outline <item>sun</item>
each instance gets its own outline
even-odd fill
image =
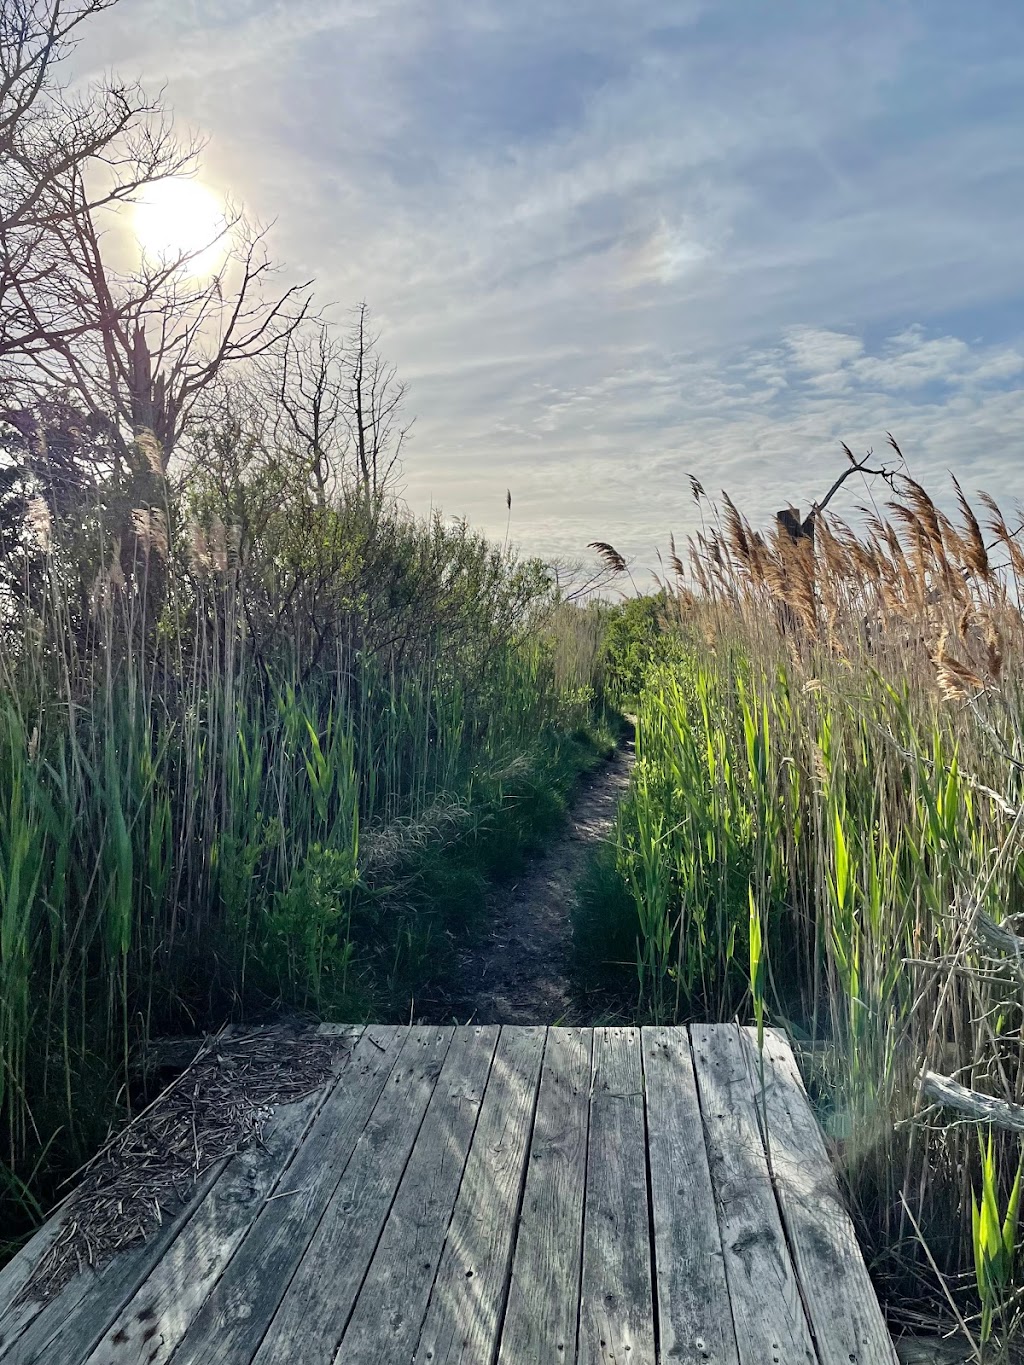
[[[147,260],[163,264],[186,256],[182,269],[193,275],[208,274],[216,267],[225,254],[227,225],[224,205],[215,193],[195,179],[169,178],[149,185],[134,206],[134,231],[143,255]]]

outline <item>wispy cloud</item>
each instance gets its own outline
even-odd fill
[[[1024,122],[1018,94],[1024,74],[1024,12],[984,0],[967,12],[951,0],[869,0],[858,6],[753,7],[741,0],[724,3],[459,0],[220,0],[213,4],[127,0],[99,21],[77,57],[82,72],[107,64],[160,81],[186,121],[210,132],[207,175],[276,220],[280,251],[298,269],[316,272],[325,299],[370,301],[419,415],[407,462],[409,499],[422,508],[432,500],[503,535],[505,487],[514,490],[514,526],[525,548],[574,554],[598,534],[650,558],[654,543],[692,523],[686,469],[762,513],[821,494],[842,438],[858,449],[896,431],[922,475],[955,467],[967,482],[1015,494],[1024,348],[1018,312],[1024,284],[1018,229],[1024,213]]]

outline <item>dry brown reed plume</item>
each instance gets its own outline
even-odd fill
[[[694,585],[705,603],[742,610],[750,625],[769,623],[772,630],[782,630],[794,647],[824,646],[840,659],[855,651],[869,654],[882,672],[929,674],[944,695],[958,700],[998,683],[1006,656],[1024,647],[1022,518],[1014,530],[992,496],[979,492],[980,516],[954,478],[957,520],[948,516],[920,483],[902,474],[892,481],[897,495],[886,503],[888,518],[867,511],[859,528],[832,514],[816,517],[813,535],[795,539],[781,522],[765,533],[754,528],[726,494],[715,526],[689,537],[689,573],[671,547],[676,603],[688,611]]]
[[[658,588],[666,591],[671,613],[684,618],[699,604],[742,610],[750,623],[783,631],[792,645],[824,644],[837,658],[849,658],[852,650],[872,655],[879,668],[929,674],[947,699],[962,699],[998,682],[1007,652],[1024,644],[1021,605],[1024,601],[1024,516],[1018,516],[1014,531],[992,496],[980,491],[981,517],[953,477],[958,522],[945,513],[922,485],[905,474],[886,477],[897,496],[887,502],[888,520],[865,508],[859,529],[835,514],[815,514],[812,534],[795,538],[781,517],[768,532],[755,529],[726,492],[714,523],[689,537],[688,567],[671,538],[667,575],[654,575]],[[628,572],[626,560],[609,542],[595,541],[590,546],[616,575]],[[701,483],[689,475],[695,501],[705,497]]]
[[[627,573],[627,564],[625,559],[613,546],[606,542],[596,541],[589,544],[588,548],[593,549],[608,568],[614,573]]]

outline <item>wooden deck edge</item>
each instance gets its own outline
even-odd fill
[[[72,1189],[48,1215],[45,1220],[0,1271],[0,1361],[5,1359],[17,1340],[25,1334],[39,1315],[67,1295],[72,1285],[91,1272],[86,1268],[77,1275],[52,1299],[43,1300],[21,1295],[39,1265],[61,1233],[71,1212],[76,1190]],[[104,1265],[103,1270],[131,1255],[141,1259],[145,1247],[165,1239],[168,1246],[184,1228],[235,1155],[231,1154],[216,1159],[188,1189],[179,1207],[164,1211],[164,1219],[145,1239],[116,1251]],[[324,1023],[318,1027],[317,1034],[326,1038],[357,1041],[365,1029],[362,1025]],[[336,1081],[341,1062],[340,1057],[333,1075],[321,1088],[326,1094]],[[273,1105],[275,1112],[289,1105]]]

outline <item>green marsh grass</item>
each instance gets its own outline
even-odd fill
[[[982,518],[959,492],[956,523],[908,479],[885,520],[874,519],[865,532],[819,517],[813,543],[755,531],[733,507],[692,545],[691,564],[661,596],[665,643],[646,673],[637,708],[637,768],[619,823],[615,861],[634,945],[636,1010],[657,1020],[754,1018],[787,1025],[815,1066],[808,1078],[828,1113],[834,1147],[873,1271],[895,1312],[910,1319],[924,1300],[942,1306],[933,1263],[996,1360],[1013,1314],[991,1310],[992,1295],[1019,1305],[1023,1288],[1010,1253],[994,1259],[978,1306],[975,1241],[992,1241],[992,1208],[1013,1208],[1020,1139],[998,1132],[980,1160],[976,1124],[926,1105],[917,1084],[930,1069],[1013,1104],[1024,1103],[1024,979],[1012,951],[994,947],[985,923],[1020,934],[1024,907],[1024,725],[1024,631],[1020,610],[1024,557],[996,504],[985,498]],[[988,1188],[985,1232],[971,1236],[974,1188]]]
[[[21,587],[0,603],[0,1222],[11,1237],[35,1223],[59,1179],[91,1154],[130,1105],[139,1052],[153,1034],[198,1031],[280,1009],[342,1019],[407,1018],[413,997],[449,965],[451,936],[471,928],[486,875],[501,871],[558,821],[567,788],[605,743],[597,629],[584,611],[553,605],[545,572],[454,523],[418,522],[400,508],[348,494],[327,507],[293,485],[263,512],[245,479],[234,485],[195,483],[167,494],[159,535],[139,512],[131,541],[112,534],[119,510],[106,504],[64,526],[51,517],[45,545],[25,537]]]

